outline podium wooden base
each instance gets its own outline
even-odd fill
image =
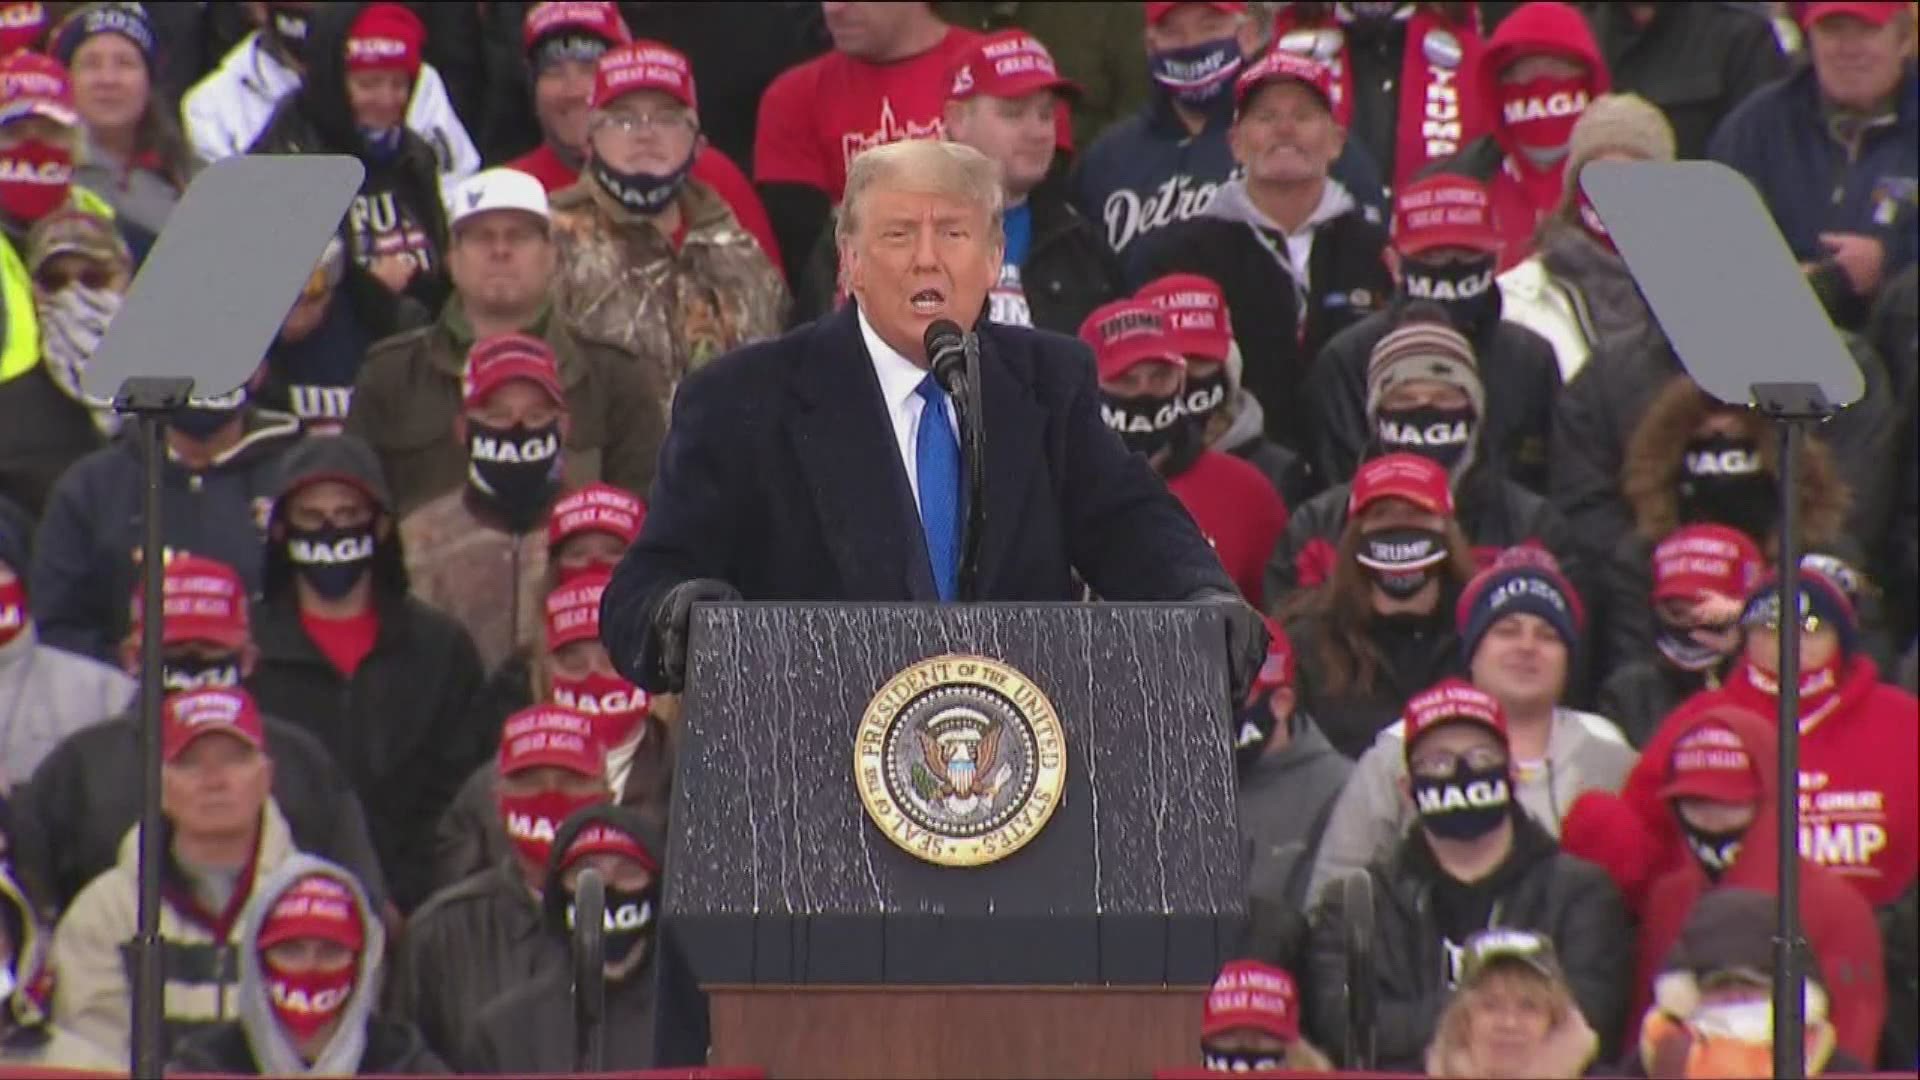
[[[1007,986],[708,986],[713,1066],[759,1065],[771,1080],[835,1078],[954,1080],[961,1078],[1147,1078],[1158,1068],[1197,1060],[1205,987]]]

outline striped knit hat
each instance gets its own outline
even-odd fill
[[[1432,380],[1457,386],[1467,395],[1477,418],[1485,419],[1484,387],[1478,373],[1476,356],[1469,341],[1457,331],[1443,322],[1416,321],[1403,324],[1382,337],[1371,352],[1367,372],[1366,413],[1370,423],[1376,417],[1382,398],[1397,385],[1411,381]]]

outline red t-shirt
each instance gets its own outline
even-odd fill
[[[1263,583],[1265,566],[1287,524],[1288,512],[1283,500],[1261,472],[1250,464],[1229,454],[1210,450],[1202,452],[1188,470],[1166,480],[1169,489],[1183,504],[1248,602],[1264,610]]]
[[[309,638],[336,669],[350,679],[372,650],[378,633],[378,618],[374,609],[370,607],[362,614],[341,619],[325,618],[301,611],[301,622]]]
[[[972,31],[951,27],[938,45],[916,56],[887,64],[873,64],[834,50],[788,70],[776,78],[763,95],[758,116],[754,158],[756,182],[795,183],[818,187],[837,204],[843,193],[848,162],[862,150],[910,138],[944,138],[943,116],[953,73],[963,55],[981,36]]]
[[[750,181],[723,152],[708,145],[697,154],[689,174],[691,178],[711,188],[729,207],[740,224],[761,246],[776,270],[784,274],[780,253],[766,211]],[[568,166],[543,143],[533,151],[509,162],[506,166],[533,175],[550,194],[573,184],[579,179],[579,172]]]

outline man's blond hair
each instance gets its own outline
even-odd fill
[[[848,168],[847,180],[835,228],[835,240],[844,244],[857,233],[862,199],[875,185],[894,185],[908,190],[933,193],[980,207],[988,216],[990,241],[1003,244],[1004,197],[1000,165],[992,159],[965,144],[940,140],[921,139],[901,141],[870,148],[853,159]]]

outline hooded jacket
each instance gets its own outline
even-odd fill
[[[49,1011],[54,976],[48,964],[48,935],[39,922],[36,910],[7,867],[0,867],[0,925],[4,925],[11,955],[6,967],[13,986],[0,1001],[0,1068],[24,1070],[50,1068],[116,1073],[125,1069],[126,1059],[114,1060],[107,1052],[52,1021]]]
[[[390,499],[373,452],[355,437],[310,436],[286,453],[283,493],[270,512],[269,532],[285,528],[287,494],[315,479],[340,479],[366,491],[392,531],[377,545],[372,568],[373,607],[378,626],[371,651],[347,677],[325,655],[303,624],[295,575],[284,542],[269,542],[265,565],[266,597],[255,609],[253,635],[261,655],[246,683],[263,710],[301,727],[322,743],[360,796],[383,871],[401,910],[410,910],[431,892],[430,859],[433,823],[452,800],[463,778],[491,754],[498,724],[478,707],[484,680],[479,657],[466,631],[449,617],[411,598]]]
[[[1653,882],[1638,933],[1638,972],[1629,1017],[1637,1022],[1651,1004],[1653,981],[1665,968],[1697,899],[1715,887],[1747,888],[1770,894],[1776,891],[1781,844],[1777,824],[1779,794],[1777,744],[1773,727],[1764,718],[1742,709],[1720,706],[1696,712],[1685,731],[1710,723],[1728,727],[1744,745],[1762,793],[1734,860],[1715,883],[1692,857]],[[1880,936],[1871,908],[1859,891],[1838,875],[1802,857],[1799,863],[1800,914],[1820,983],[1827,989],[1840,1046],[1859,1061],[1875,1061],[1887,1003]]]
[[[552,197],[552,224],[558,259],[553,296],[567,322],[589,338],[614,344],[657,363],[675,385],[689,371],[738,346],[776,336],[784,325],[791,299],[779,270],[711,187],[688,179],[675,197],[681,217],[681,233],[670,242],[648,218],[622,207],[590,175]]]
[[[480,1009],[464,1038],[458,1062],[464,1072],[519,1075],[562,1073],[575,1069],[576,1030],[571,971],[563,965],[535,979],[512,985]],[[602,1028],[606,1071],[647,1069],[656,1066],[656,979],[652,953],[658,951],[659,883],[656,879],[652,931],[645,945],[650,955],[620,981],[607,981]],[[572,896],[560,881],[564,854],[581,831],[594,824],[608,825],[638,840],[644,849],[664,859],[665,836],[634,811],[614,806],[595,806],[574,814],[557,832],[548,865],[548,882],[541,907],[545,934],[556,942],[563,955],[570,955],[571,935],[566,916]]]
[[[239,971],[238,1018],[207,1027],[185,1038],[173,1054],[172,1067],[191,1072],[281,1076],[396,1075],[439,1075],[447,1071],[411,1026],[374,1016],[385,943],[385,928],[352,875],[321,859],[295,852],[259,884],[241,914],[236,954]],[[354,986],[339,1014],[338,1027],[310,1064],[301,1057],[273,1011],[257,945],[263,924],[282,894],[298,881],[312,875],[326,876],[344,886],[354,898],[364,935]]]
[[[1304,281],[1291,264],[1286,234],[1252,203],[1242,178],[1225,181],[1203,212],[1158,231],[1141,242],[1141,250],[1128,257],[1129,281],[1136,287],[1175,271],[1196,273],[1219,284],[1231,314],[1232,332],[1245,361],[1240,384],[1263,405],[1267,436],[1303,455],[1311,453],[1319,423],[1306,401],[1304,387],[1313,360],[1330,337],[1376,310],[1392,292],[1392,280],[1381,257],[1388,233],[1341,182],[1329,176],[1320,201],[1301,229],[1313,235]]]
[[[395,513],[402,516],[430,500],[466,485],[467,452],[454,435],[455,418],[463,413],[461,378],[475,335],[456,294],[432,325],[387,338],[372,345],[357,378],[345,430],[366,440],[375,449],[393,493]],[[581,336],[548,308],[525,331],[552,346],[567,401],[568,431],[564,462],[569,488],[601,480],[646,497],[665,430],[668,389],[661,360]]]
[[[1505,271],[1533,252],[1536,227],[1560,199],[1559,183],[1552,183],[1552,198],[1535,198],[1522,174],[1535,171],[1515,144],[1502,117],[1495,112],[1491,133],[1467,145],[1453,158],[1431,165],[1426,172],[1446,172],[1474,176],[1489,186],[1492,211],[1503,241],[1498,270]],[[1580,60],[1588,70],[1587,92],[1589,100],[1609,92],[1611,85],[1606,63],[1583,15],[1569,3],[1527,3],[1521,5],[1499,23],[1479,56],[1478,86],[1488,88],[1490,108],[1499,109],[1496,90],[1501,70],[1523,56],[1546,53]],[[1558,176],[1558,164],[1551,171]]]
[[[1915,882],[1920,857],[1920,726],[1914,719],[1920,705],[1913,695],[1881,682],[1873,659],[1857,654],[1839,671],[1837,692],[1816,711],[1803,712],[1799,742],[1802,785],[1800,853],[1844,878],[1878,908],[1891,903]],[[1566,817],[1562,836],[1567,849],[1606,867],[1635,911],[1643,911],[1652,880],[1690,861],[1668,805],[1659,798],[1676,741],[1710,708],[1730,705],[1774,720],[1778,701],[1753,685],[1753,670],[1744,659],[1736,663],[1723,688],[1698,694],[1669,716],[1646,746],[1618,796],[1588,792]]]
[[[24,788],[15,792],[11,803],[19,821],[14,858],[56,908],[65,907],[96,877],[113,867],[124,833],[139,822],[141,807],[139,703],[136,698],[125,713],[75,732],[49,755]],[[304,730],[270,715],[262,716],[267,755],[275,762],[272,797],[299,848],[349,867],[379,901],[385,897],[385,884],[360,802],[322,744]]]
[[[144,454],[136,428],[130,425],[113,443],[78,460],[59,481],[50,498],[38,532],[29,583],[39,633],[46,644],[113,663],[129,630],[129,601],[138,580],[134,556],[143,542]],[[299,422],[285,414],[250,407],[244,411],[244,433],[238,442],[204,469],[186,469],[169,453],[162,475],[162,517],[166,547],[215,559],[235,569],[253,595],[260,590],[265,512],[278,488],[279,455],[299,436]]]
[[[1639,337],[1602,343],[1559,398],[1553,421],[1548,494],[1591,559],[1602,563],[1611,557],[1635,524],[1634,513],[1622,494],[1622,474],[1629,444],[1651,404],[1683,368],[1657,324],[1649,323]],[[1839,476],[1854,490],[1849,532],[1857,536],[1881,536],[1886,530],[1899,473],[1885,464],[1898,458],[1897,431],[1884,366],[1864,339],[1847,333],[1842,336],[1865,376],[1866,392],[1860,400],[1820,426],[1819,440],[1831,448]],[[1667,432],[1674,441],[1685,442],[1688,432]]]
[[[1479,418],[1476,456],[1495,463],[1498,474],[1536,493],[1545,493],[1553,408],[1561,392],[1561,379],[1550,344],[1531,329],[1507,318],[1503,313],[1468,332],[1485,392],[1486,415]],[[1396,298],[1390,306],[1335,334],[1319,352],[1305,388],[1318,423],[1318,437],[1312,449],[1315,467],[1327,485],[1348,483],[1376,441],[1365,409],[1371,350],[1395,327],[1406,298]]]
[[[137,685],[120,670],[98,661],[44,645],[38,638],[31,618],[12,640],[0,645],[0,701],[9,703],[0,712],[0,792],[24,785],[43,760],[65,739],[89,725],[119,714],[131,702]]]
[[[1594,595],[1593,575],[1568,526],[1543,497],[1502,476],[1493,467],[1483,463],[1469,468],[1455,485],[1455,519],[1472,546],[1477,564],[1484,568],[1508,547],[1531,544],[1552,553],[1562,572],[1584,597]],[[1316,587],[1331,578],[1340,538],[1346,529],[1350,483],[1341,483],[1294,509],[1267,565],[1265,595],[1269,606],[1279,604],[1295,592]]]
[[[1228,402],[1223,407],[1228,417],[1227,426],[1209,444],[1210,449],[1232,454],[1254,465],[1281,496],[1283,504],[1288,507],[1302,506],[1314,493],[1319,484],[1306,458],[1265,437],[1264,410],[1257,399],[1240,385],[1237,366],[1229,365]]]
[[[1381,732],[1359,760],[1352,777],[1340,793],[1320,845],[1309,886],[1309,897],[1318,900],[1324,888],[1387,853],[1417,822],[1417,815],[1398,787],[1406,775],[1404,721],[1397,721]],[[1533,770],[1515,764],[1514,796],[1521,808],[1551,836],[1558,838],[1562,817],[1585,790],[1618,791],[1638,757],[1612,722],[1595,714],[1562,708],[1553,712],[1544,761]]]
[[[311,9],[306,72],[301,85],[280,100],[266,126],[246,150],[250,153],[306,154],[329,153],[355,156],[367,170],[340,230],[354,273],[362,273],[373,256],[390,251],[408,251],[420,264],[404,293],[437,313],[450,288],[444,261],[448,248],[448,225],[438,180],[435,148],[403,121],[398,152],[386,159],[370,154],[354,122],[347,91],[346,49],[351,28],[365,3],[320,4]]]
[[[1250,892],[1283,902],[1288,909],[1305,910],[1309,894],[1306,871],[1311,868],[1323,838],[1329,814],[1354,769],[1353,762],[1336,751],[1312,719],[1296,709],[1287,746],[1264,754],[1239,776],[1237,808],[1241,836],[1252,845],[1252,865],[1249,875]]]
[[[1633,514],[1636,529],[1620,541],[1603,569],[1608,635],[1605,654],[1615,664],[1654,658],[1655,624],[1650,604],[1653,552],[1660,541],[1683,525],[1679,492],[1686,449],[1694,431],[1716,410],[1713,400],[1688,377],[1671,377],[1651,402],[1627,446],[1620,481],[1621,493]],[[1823,426],[1821,434],[1806,441],[1796,474],[1801,550],[1832,554],[1856,568],[1866,568],[1866,554],[1857,536],[1878,534],[1856,532],[1848,525],[1882,519],[1879,509],[1862,517],[1852,514],[1852,471],[1843,468]],[[1754,441],[1764,475],[1777,482],[1780,460],[1778,439],[1771,427],[1754,414],[1738,413],[1741,432]],[[1892,653],[1882,638],[1879,604],[1862,596],[1861,621],[1879,658]],[[1853,464],[1884,473],[1892,471],[1864,460]],[[1771,537],[1760,539],[1765,548],[1773,548]]]
[[[1512,852],[1486,879],[1497,891],[1488,925],[1530,930],[1552,938],[1574,1000],[1601,1041],[1601,1060],[1610,1060],[1618,1048],[1630,980],[1630,936],[1618,893],[1599,868],[1563,852],[1532,815],[1515,812]],[[1416,828],[1386,857],[1366,866],[1372,885],[1377,1067],[1388,1071],[1416,1071],[1455,980],[1459,942],[1448,943],[1435,911],[1434,888],[1440,874],[1422,831]],[[1304,987],[1305,1031],[1322,1047],[1344,1047],[1347,1033],[1346,923],[1341,890],[1333,888],[1315,908]]]
[[[173,1045],[188,1031],[236,1015],[239,973],[236,954],[243,943],[238,916],[244,903],[261,881],[295,853],[293,838],[278,808],[270,797],[265,803],[254,854],[241,871],[227,912],[204,912],[192,895],[172,850],[172,828],[167,824],[168,856],[162,868],[162,906],[159,923],[166,980],[163,1009],[167,1046]],[[52,964],[58,973],[53,1002],[54,1020],[125,1061],[128,1052],[132,1020],[132,969],[122,950],[138,929],[139,829],[137,825],[123,837],[115,864],[81,891],[66,909],[55,930],[52,945]]]

